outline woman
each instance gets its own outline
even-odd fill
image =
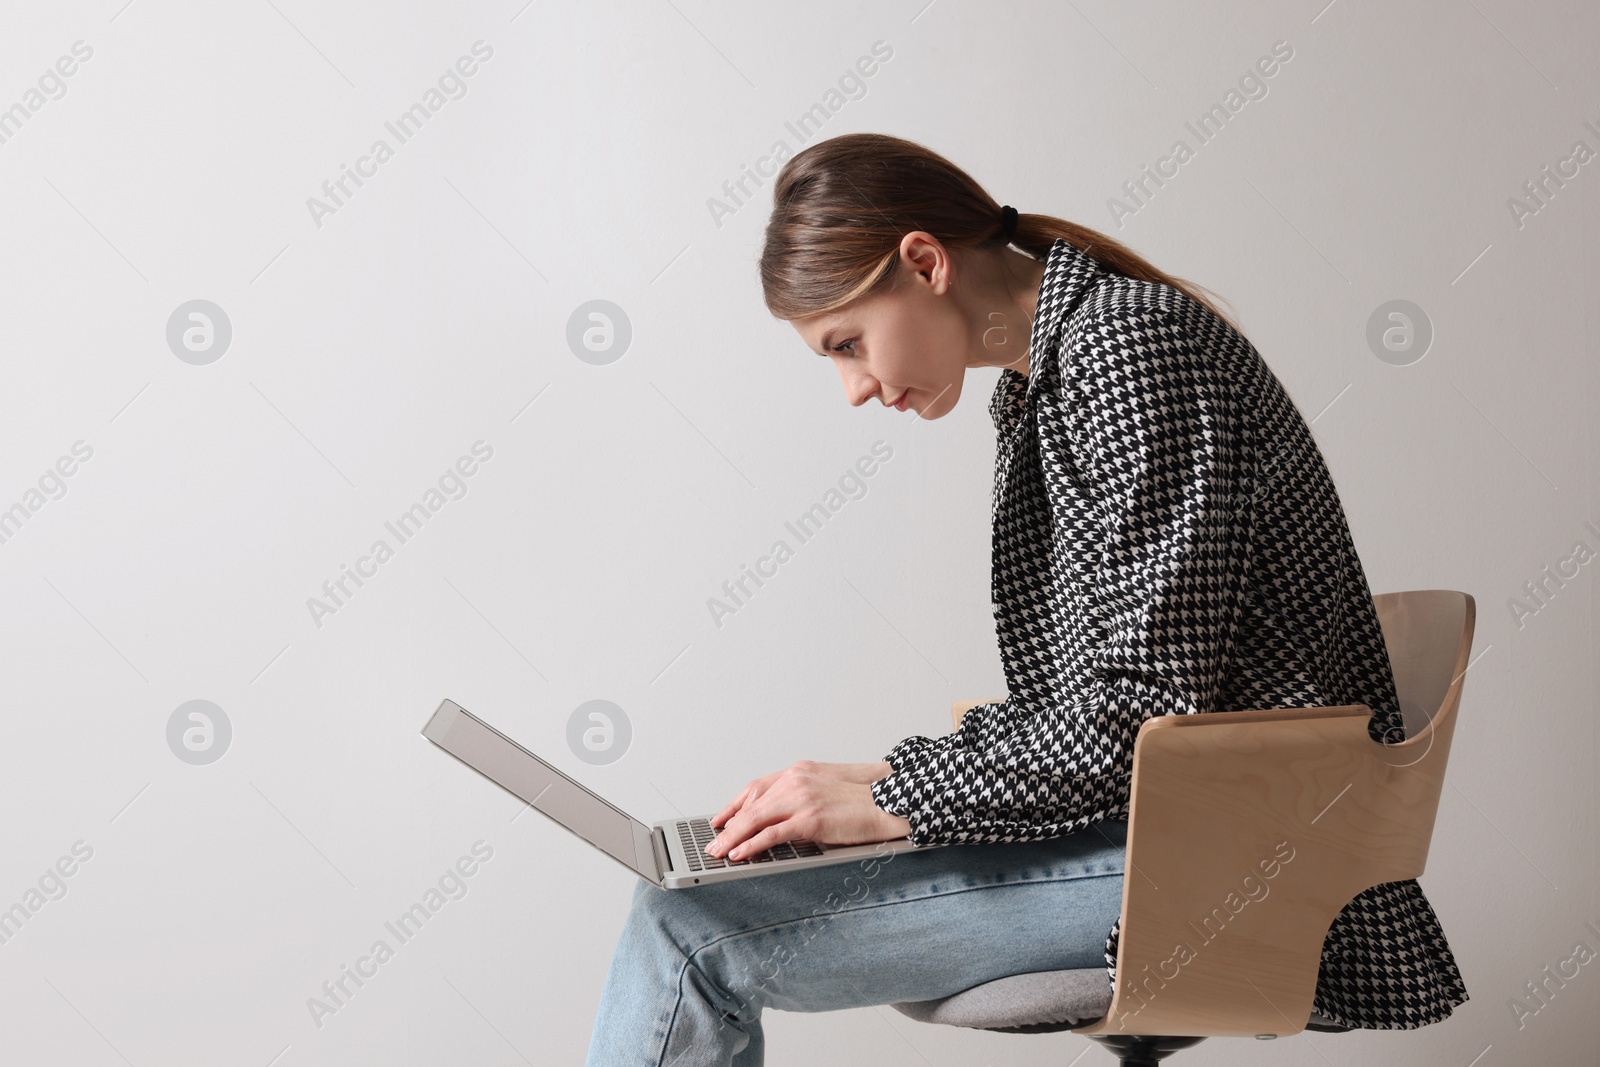
[[[1403,741],[1404,727],[1379,622],[1336,490],[1303,418],[1254,348],[1191,284],[1166,275],[1108,236],[1064,220],[1002,208],[959,168],[922,146],[886,135],[851,134],[815,144],[788,161],[778,175],[760,268],[768,308],[838,368],[850,403],[878,402],[936,420],[956,406],[968,367],[1002,367],[988,407],[998,434],[993,498],[992,595],[1009,697],[973,708],[949,736],[905,738],[877,763],[801,763],[750,782],[711,822],[721,829],[711,851],[737,860],[791,838],[852,845],[900,837],[959,846],[669,892],[640,882],[601,998],[588,1063],[757,1066],[763,1058],[762,1008],[808,1012],[936,998],[1012,973],[1105,966],[1113,982],[1132,756],[1138,726],[1150,716],[1255,708],[1367,704],[1374,740]],[[1313,1011],[1344,1026],[1393,1029],[1438,1022],[1468,996],[1433,911],[1413,879],[1369,888],[1337,916],[1325,941]]]

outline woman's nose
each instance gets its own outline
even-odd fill
[[[853,406],[859,406],[867,401],[878,387],[877,383],[871,376],[841,368],[841,374],[848,402]]]

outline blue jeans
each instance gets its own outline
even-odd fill
[[[1104,941],[1120,913],[1127,823],[1117,819],[1046,841],[962,844],[903,854],[879,853],[856,861],[668,891],[640,879],[605,982],[585,1067],[759,1067],[764,1060],[763,1007],[806,1013],[937,998],[1004,976],[1034,971],[1104,967]]]

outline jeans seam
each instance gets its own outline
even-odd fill
[[[677,978],[673,1008],[667,1020],[660,1048],[655,1058],[656,1067],[661,1067],[665,1062],[665,1058],[670,1047],[673,1030],[682,1009],[685,994],[683,987],[686,976],[693,963],[693,957],[699,950],[685,955]]]
[[[660,1067],[665,1062],[665,1058],[670,1045],[673,1029],[682,1007],[684,997],[683,982],[689,966],[689,957],[685,956],[676,983],[674,1003],[665,1026],[659,1050],[655,1058],[656,1067]]]

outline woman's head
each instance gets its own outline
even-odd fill
[[[788,160],[775,177],[773,207],[759,264],[765,302],[774,316],[791,322],[810,348],[835,362],[852,405],[875,399],[889,405],[908,392],[908,406],[925,418],[938,418],[955,405],[967,367],[1008,366],[1026,372],[1030,322],[1046,256],[1056,238],[1062,237],[1117,274],[1169,284],[1216,310],[1191,284],[1162,273],[1126,247],[1097,231],[1048,215],[1021,213],[1009,242],[1004,238],[1002,206],[958,166],[917,143],[884,134],[856,133],[821,141]]]

